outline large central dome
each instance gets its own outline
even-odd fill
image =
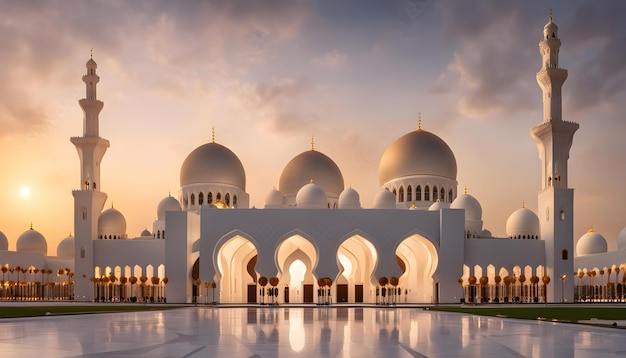
[[[245,172],[242,164],[238,157],[229,149],[212,141],[197,148],[189,154],[183,163],[180,174],[180,183],[181,187],[194,184],[206,184],[208,183],[232,185],[245,191],[245,185],[246,181]]]
[[[379,167],[379,181],[381,186],[390,181],[396,179],[418,175],[427,175],[443,177],[452,180],[456,180],[457,170],[457,166],[455,157],[449,146],[439,137],[429,132],[420,129],[409,133],[399,138],[386,150],[381,159]]]
[[[343,177],[338,167],[332,159],[322,153],[315,150],[310,150],[300,154],[294,158],[287,164],[282,172],[279,183],[279,190],[286,196],[296,195],[299,190],[305,185],[309,184],[312,181],[323,189],[325,193],[337,196],[344,190],[344,184]]]

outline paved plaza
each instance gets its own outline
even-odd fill
[[[626,355],[626,331],[620,329],[600,328],[583,325],[483,317],[460,314],[429,311],[418,308],[292,307],[188,307],[166,311],[52,316],[0,320],[0,357],[9,357],[230,357],[443,357],[614,357]]]

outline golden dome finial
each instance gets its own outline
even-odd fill
[[[215,143],[215,127],[212,127],[212,143]]]
[[[33,230],[33,224],[31,220],[30,226],[30,230]]]
[[[311,184],[315,183],[314,182],[313,178],[311,178],[310,181]]]
[[[552,9],[550,9],[549,18],[549,22],[551,23],[553,22]]]
[[[114,206],[114,202],[112,202],[111,207],[113,210]]]
[[[464,195],[465,194],[469,193],[467,191],[467,185],[465,185],[464,191]]]
[[[593,233],[591,232],[595,232],[595,230],[592,224],[591,227],[588,231],[588,232]]]
[[[315,146],[314,135],[312,135],[311,138],[311,150],[314,151],[315,149],[314,144]]]
[[[93,59],[93,49],[90,49],[90,59]]]
[[[420,111],[418,114],[418,131],[421,131],[422,130],[421,126],[422,122],[422,118],[421,113]]]
[[[525,208],[525,202],[523,199],[522,208]]]

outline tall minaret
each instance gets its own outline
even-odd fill
[[[542,68],[537,74],[537,81],[543,92],[543,122],[531,128],[531,134],[537,145],[542,165],[542,188],[538,195],[538,213],[541,229],[541,239],[545,240],[546,268],[545,273],[552,280],[548,287],[548,298],[549,302],[573,301],[573,257],[574,253],[573,220],[573,189],[568,188],[568,168],[567,164],[574,134],[579,127],[577,123],[563,121],[561,89],[567,77],[567,70],[558,67],[558,58],[561,42],[558,36],[558,27],[553,23],[551,13],[548,23],[544,26],[543,37],[539,44],[542,61]],[[566,275],[560,283],[562,275]]]
[[[97,240],[98,230],[98,219],[108,196],[100,190],[100,163],[109,145],[109,141],[99,137],[99,114],[104,104],[96,98],[96,86],[99,81],[99,77],[96,73],[97,64],[91,57],[86,64],[87,74],[82,78],[86,85],[86,97],[78,101],[84,113],[83,122],[83,137],[71,137],[71,142],[75,145],[80,159],[80,178],[79,189],[73,191],[75,204],[74,213],[75,251],[75,301],[90,301],[94,299],[92,286],[90,279],[94,274],[93,240]]]

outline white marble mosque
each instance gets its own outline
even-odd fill
[[[456,157],[443,139],[421,127],[396,139],[381,156],[379,170],[380,190],[371,206],[365,209],[355,188],[346,187],[340,169],[331,158],[314,147],[294,156],[279,175],[279,187],[268,192],[264,208],[249,208],[245,169],[236,154],[214,139],[194,149],[181,164],[179,192],[160,201],[152,231],[145,230],[137,237],[127,236],[125,216],[112,206],[104,210],[108,196],[100,190],[100,163],[110,143],[99,134],[99,115],[104,103],[97,98],[97,64],[91,57],[85,66],[86,97],[78,101],[84,112],[82,136],[70,138],[79,154],[81,174],[74,192],[74,234],[59,243],[56,257],[48,256],[45,236],[31,228],[18,237],[16,251],[8,251],[8,239],[0,232],[1,299],[100,301],[143,301],[241,303],[382,303],[549,302],[623,299],[626,276],[626,228],[617,237],[618,250],[608,252],[605,237],[592,230],[581,237],[574,250],[573,218],[574,194],[568,183],[569,151],[579,125],[562,118],[562,86],[569,72],[559,66],[560,41],[557,27],[550,17],[539,43],[542,62],[536,79],[543,93],[543,118],[529,131],[539,150],[542,183],[536,211],[523,207],[512,213],[506,224],[506,237],[495,237],[483,227],[481,203],[465,190],[458,191]],[[592,280],[597,275],[607,275],[607,280]]]

